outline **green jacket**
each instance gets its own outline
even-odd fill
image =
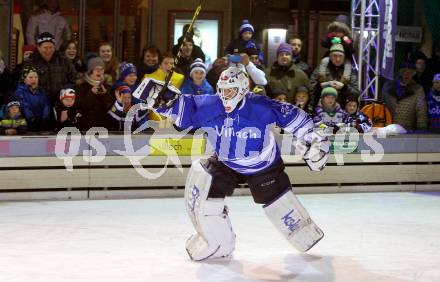
[[[271,67],[266,69],[265,73],[268,80],[268,85],[270,89],[280,88],[287,90],[287,101],[294,104],[295,93],[296,95],[296,89],[300,86],[304,86],[309,88],[309,79],[306,74],[293,63],[292,62],[290,67],[279,66],[276,61]]]
[[[27,123],[25,119],[21,116],[14,118],[6,117],[2,120],[0,122],[0,135],[5,135],[5,131],[8,129],[15,129],[17,130],[17,134],[22,134],[26,133],[27,127]]]

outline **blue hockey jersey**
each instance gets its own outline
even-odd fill
[[[302,110],[293,105],[276,101],[261,95],[255,95],[249,92],[233,112],[227,114],[218,95],[181,95],[171,108],[160,108],[156,111],[175,120],[175,124],[183,130],[190,127],[200,128],[208,133],[208,141],[214,148],[219,160],[232,169],[240,173],[248,175],[254,174],[267,168],[280,159],[280,151],[276,143],[272,128],[276,125],[293,134],[298,138],[302,138],[305,134],[313,130],[314,124],[311,118]]]

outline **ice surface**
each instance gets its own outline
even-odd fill
[[[192,226],[186,214],[183,199],[153,199],[86,201],[20,202],[0,202],[0,281],[197,281],[365,281],[440,281],[440,193],[363,193],[350,194],[300,195],[300,199],[316,222],[325,232],[325,238],[306,254],[299,253],[275,230],[264,214],[263,210],[248,197],[233,197],[227,199],[232,223],[238,236],[234,259],[197,262],[190,261],[184,249],[184,243],[192,231]]]

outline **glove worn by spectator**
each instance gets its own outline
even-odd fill
[[[328,139],[321,130],[315,130],[314,131],[306,134],[303,138],[305,142],[306,150],[303,158],[306,163],[310,169],[310,170],[315,171],[319,171],[323,170],[327,162],[330,148],[330,143]]]

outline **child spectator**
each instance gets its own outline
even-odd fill
[[[134,92],[138,85],[137,82],[137,70],[136,68],[132,63],[122,62],[119,67],[119,77],[117,81],[115,83],[113,87],[115,89],[124,84],[129,86],[131,90],[131,92]]]
[[[318,104],[315,109],[315,113],[314,120],[316,126],[325,129],[326,132],[331,132],[336,133],[341,127],[345,126],[346,114],[345,112],[336,101],[337,99],[338,93],[336,89],[332,87],[325,87],[321,93],[321,98]]]
[[[282,88],[272,88],[270,92],[272,99],[273,99],[280,102],[288,103],[287,98],[288,95],[287,94],[288,91]]]
[[[430,92],[428,93],[427,98],[428,111],[429,125],[429,129],[434,132],[439,133],[440,133],[440,73],[434,76],[433,81],[433,86]]]
[[[127,115],[130,110],[132,106],[140,102],[140,101],[133,97],[131,90],[129,86],[125,84],[121,84],[115,91],[116,100],[112,108],[108,112],[110,120],[110,130],[117,131],[124,131],[124,126],[127,119]],[[144,123],[148,122],[148,110],[138,110],[134,115],[133,120],[131,120],[131,131],[134,131],[140,127]]]
[[[79,111],[75,104],[76,94],[74,89],[67,88],[60,91],[60,103],[54,108],[57,125],[57,129],[59,130],[65,127],[78,127],[78,120],[81,116]]]
[[[239,37],[230,42],[226,48],[225,51],[226,54],[243,53],[247,49],[254,49],[258,50],[259,59],[262,63],[263,57],[261,49],[256,41],[252,39],[254,32],[254,28],[247,19],[242,21],[239,32]]]
[[[87,64],[88,66],[88,70],[80,84],[76,88],[76,96],[78,108],[82,115],[78,121],[78,126],[81,131],[86,131],[93,127],[103,127],[108,128],[109,124],[108,125],[107,113],[113,104],[114,102],[114,97],[110,92],[110,86],[105,83],[105,71],[104,69],[105,65],[103,61],[100,57],[94,57],[89,60]]]
[[[23,59],[21,63],[17,64],[12,72],[12,76],[14,81],[15,87],[18,85],[23,67],[27,61],[29,61],[31,56],[32,56],[35,51],[35,46],[31,45],[24,45],[22,48]]]
[[[185,80],[181,88],[181,93],[186,94],[200,95],[203,94],[215,94],[213,89],[211,85],[207,82],[206,77],[206,66],[200,58],[196,58],[191,65],[190,75]]]
[[[157,47],[153,46],[145,46],[142,53],[141,63],[137,65],[137,69],[138,83],[140,83],[143,78],[146,74],[150,74],[157,70],[159,67],[160,50]]]
[[[300,86],[296,89],[295,98],[295,105],[309,114],[313,114],[313,108],[310,102],[310,97],[309,90],[304,86]]]
[[[53,129],[52,127],[51,112],[51,106],[48,97],[42,87],[39,86],[39,77],[36,68],[28,65],[23,68],[20,82],[15,93],[16,98],[23,110],[23,114],[27,121],[29,127],[29,131],[45,131]]]
[[[12,101],[6,105],[6,114],[4,118],[0,122],[0,135],[18,135],[25,134],[27,129],[27,123],[24,117],[22,117],[20,109],[20,103],[17,101]]]
[[[345,110],[347,114],[346,121],[345,123],[350,127],[356,128],[356,130],[360,133],[365,133],[371,131],[372,127],[372,124],[368,117],[359,110],[359,102],[358,97],[354,96],[350,96],[352,97],[348,97],[346,103]]]
[[[353,42],[351,35],[351,30],[347,24],[342,20],[337,20],[331,23],[327,27],[328,33],[321,41],[321,46],[329,49],[332,45],[337,44],[342,44],[344,48],[346,58],[350,58],[354,51]],[[337,18],[343,18],[342,16]]]

